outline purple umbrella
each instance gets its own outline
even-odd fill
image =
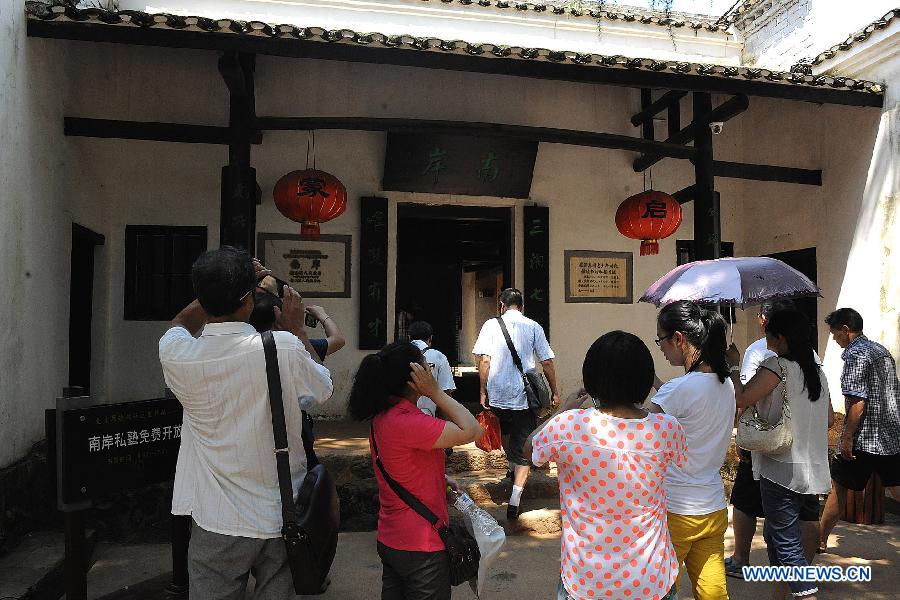
[[[820,290],[809,278],[780,260],[766,257],[740,257],[691,262],[678,266],[656,281],[642,296],[639,301],[650,302],[658,306],[681,300],[712,304],[738,304],[742,306],[779,298],[791,298],[805,296],[820,296]]]

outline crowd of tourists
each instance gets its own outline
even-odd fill
[[[598,337],[583,357],[581,388],[560,398],[553,354],[542,326],[525,316],[522,293],[508,288],[499,295],[499,316],[484,323],[472,350],[478,366],[481,405],[498,416],[511,482],[506,519],[518,520],[530,468],[557,464],[562,530],[558,599],[673,599],[681,571],[686,572],[696,600],[727,600],[726,576],[738,576],[747,564],[757,518],[765,518],[764,535],[770,564],[803,567],[825,549],[848,490],[862,490],[873,473],[900,500],[900,385],[891,353],[862,334],[862,316],[847,307],[825,318],[844,360],[841,388],[847,411],[836,456],[829,462],[828,430],[835,418],[809,320],[787,300],[762,304],[757,317],[762,337],[741,353],[727,341],[727,324],[721,313],[684,301],[668,304],[657,313],[655,343],[667,361],[685,373],[664,383],[657,377],[650,349],[633,333],[612,330]],[[309,420],[302,412],[329,399],[334,387],[322,360],[345,344],[339,328],[321,307],[306,307],[296,290],[274,287],[272,274],[245,252],[225,247],[202,254],[191,272],[197,300],[183,310],[160,341],[159,351],[166,382],[184,406],[184,421],[172,512],[193,517],[189,565],[191,598],[242,598],[252,572],[256,598],[288,598],[295,595],[282,537],[282,504],[275,464],[262,331],[273,330],[283,395],[300,401],[284,403],[288,448],[310,448]],[[430,324],[411,322],[402,338],[361,360],[348,401],[352,418],[371,422],[370,440],[380,501],[376,549],[382,565],[382,599],[450,599],[451,565],[444,539],[408,497],[412,496],[444,525],[449,521],[447,491],[460,486],[445,474],[445,450],[477,440],[484,431],[472,412],[453,397],[455,387],[446,356],[434,348]],[[753,414],[752,422],[788,426],[791,440],[774,451],[742,451],[732,494],[735,549],[731,558],[723,556],[728,513],[721,471],[738,420]],[[539,423],[525,393],[526,375],[540,363],[554,411]],[[773,597],[817,598],[816,582],[795,581],[775,586]],[[290,469],[295,493],[307,469],[303,453],[290,452]],[[304,324],[307,313],[325,328],[326,339],[311,339]],[[829,494],[822,516],[818,507],[821,494]]]

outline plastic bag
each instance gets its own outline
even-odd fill
[[[502,449],[501,436],[499,421],[495,413],[489,410],[484,410],[477,415],[477,419],[483,430],[484,434],[480,440],[476,441],[476,446],[482,450],[488,452],[498,449]]]
[[[460,511],[466,528],[472,535],[478,544],[480,555],[479,565],[477,578],[470,579],[469,584],[478,599],[480,598],[491,566],[498,557],[506,538],[504,530],[490,514],[480,508],[475,511]],[[474,523],[472,518],[477,518],[478,522]]]

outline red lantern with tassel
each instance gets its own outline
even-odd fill
[[[643,256],[659,254],[659,240],[669,236],[676,231],[682,220],[681,206],[675,198],[665,193],[654,190],[647,190],[630,197],[621,203],[617,210],[615,217],[616,226],[623,235],[630,238],[641,240],[640,254]]]
[[[276,184],[273,193],[275,204],[279,211],[286,217],[301,224],[300,236],[304,239],[318,239],[320,234],[320,223],[326,222],[339,216],[346,210],[347,196],[345,187],[337,178],[328,173],[313,169],[306,169],[291,172],[282,177]]]

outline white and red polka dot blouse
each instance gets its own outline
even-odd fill
[[[564,586],[571,597],[580,599],[658,600],[667,594],[678,576],[678,563],[667,529],[664,481],[669,464],[685,465],[686,436],[675,418],[668,415],[650,413],[645,419],[626,419],[611,416],[592,408],[566,411],[549,420],[533,439],[532,461],[539,466],[551,460],[557,463],[562,526],[561,575]]]

